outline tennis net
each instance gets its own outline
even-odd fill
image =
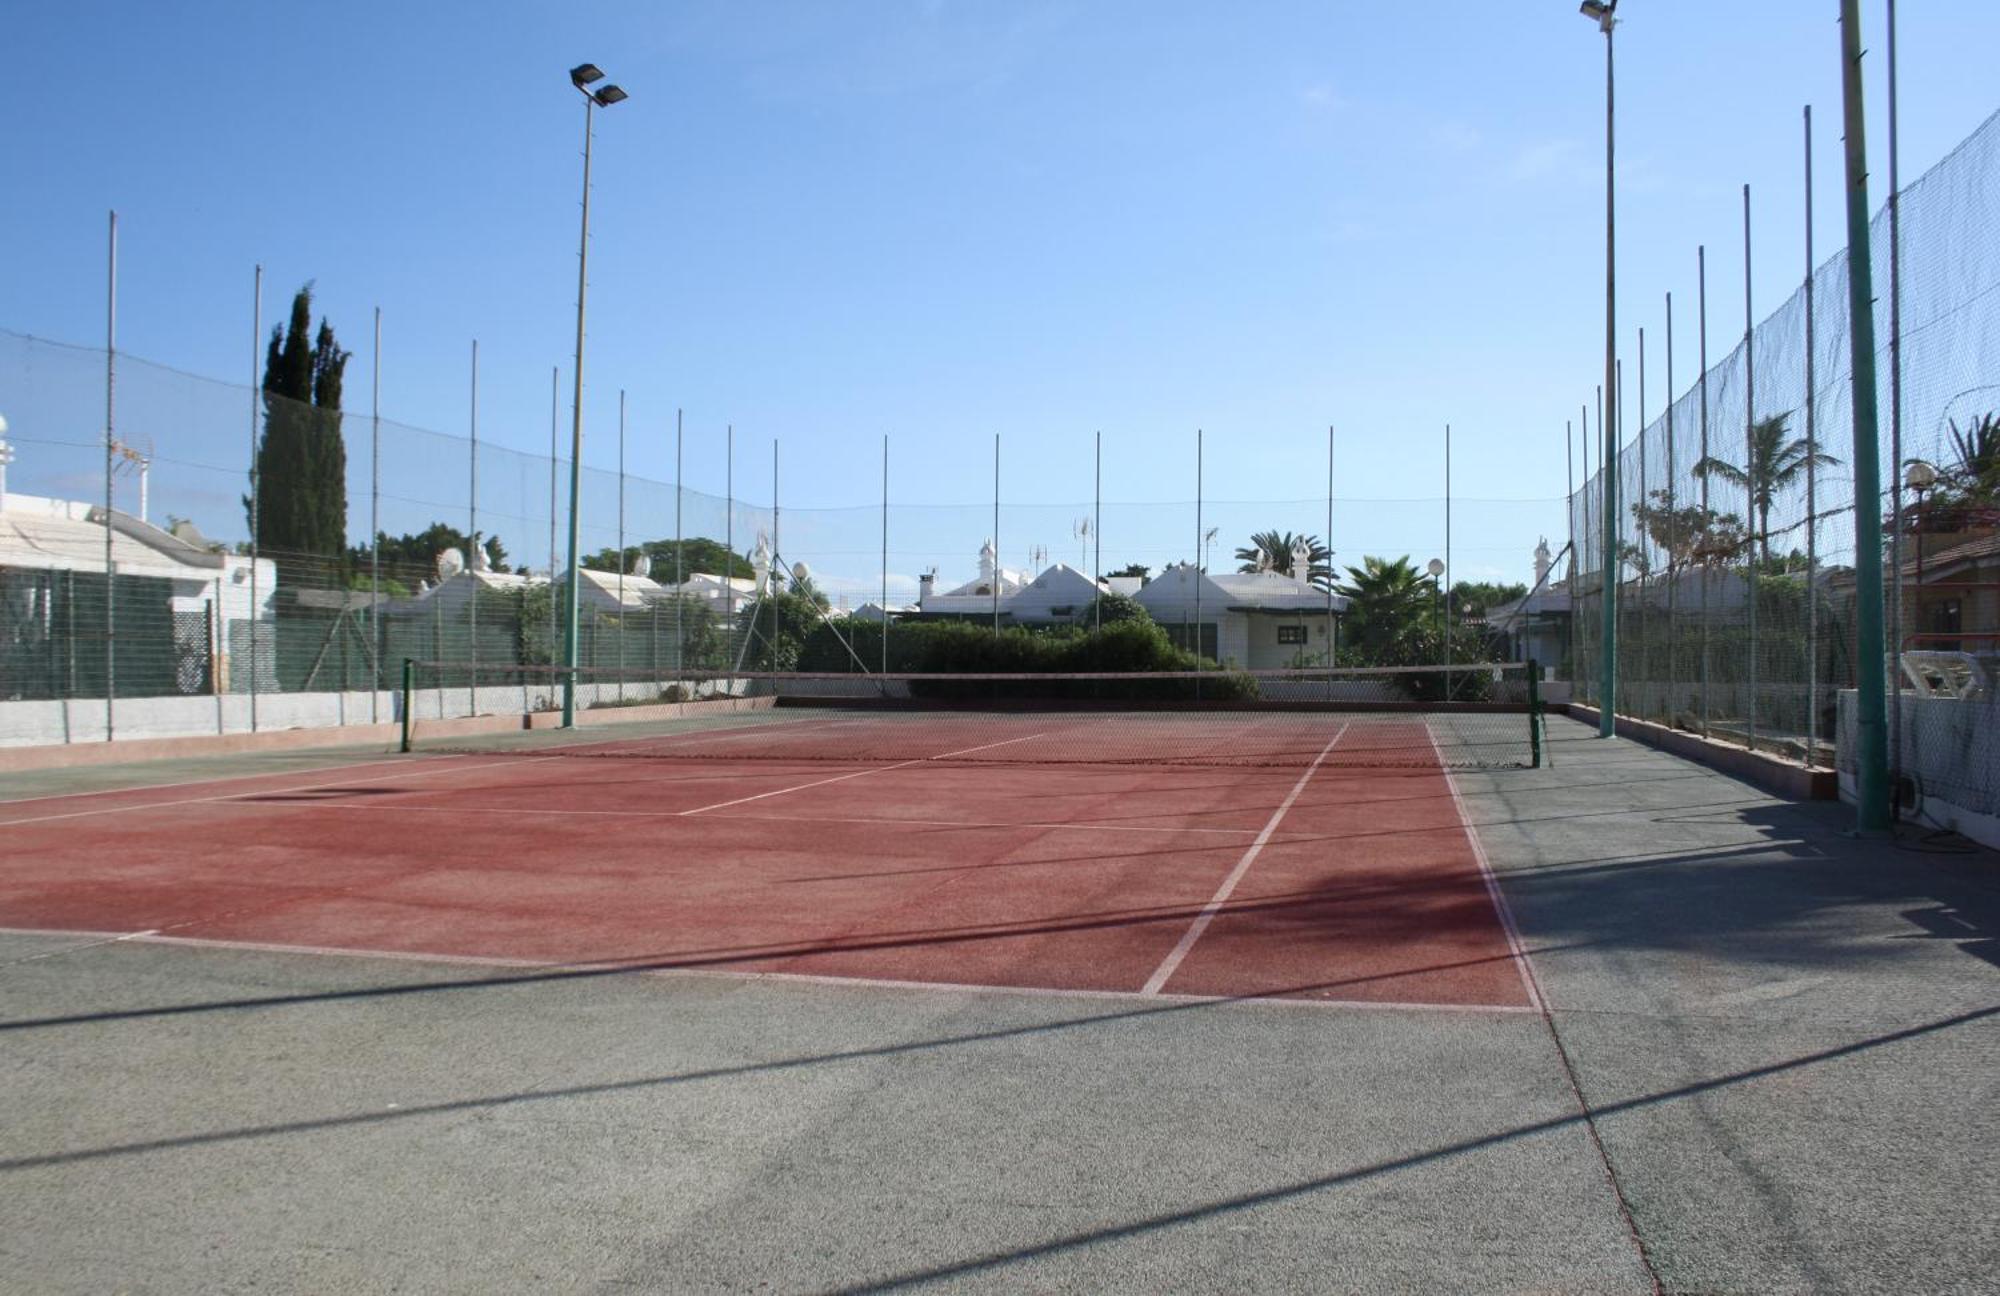
[[[1198,766],[1484,768],[1540,766],[1542,716],[1534,670],[1527,662],[1434,668],[1043,674],[837,674],[761,672],[674,678],[612,669],[577,669],[574,727],[559,727],[566,673],[559,667],[407,661],[401,705],[405,751],[728,762],[752,760],[1060,765],[1109,764]]]

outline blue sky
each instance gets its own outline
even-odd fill
[[[674,407],[687,409],[689,486],[721,492],[723,425],[738,428],[739,482],[768,481],[768,440],[782,440],[787,508],[875,503],[881,435],[893,437],[897,500],[976,505],[991,498],[992,434],[1004,436],[1007,500],[1047,502],[1004,535],[1006,560],[1023,564],[1031,542],[1072,553],[1066,519],[1091,496],[1091,432],[1104,431],[1107,500],[1191,501],[1195,428],[1206,432],[1205,496],[1218,501],[1310,501],[1324,490],[1326,425],[1338,428],[1338,494],[1340,556],[1441,548],[1442,425],[1454,425],[1457,574],[1523,576],[1537,532],[1562,532],[1563,425],[1597,383],[1602,343],[1602,40],[1568,1],[1434,4],[881,3],[39,5],[14,2],[0,95],[8,201],[0,204],[0,328],[85,344],[103,338],[105,210],[121,213],[120,348],[197,374],[249,379],[251,265],[265,264],[267,323],[306,279],[355,356],[346,405],[366,409],[371,311],[385,312],[384,414],[423,428],[465,430],[469,341],[481,341],[481,438],[532,452],[547,448],[550,366],[570,367],[582,109],[564,71],[591,59],[633,95],[600,117],[594,197],[586,462],[614,463],[617,389],[629,389],[631,471],[670,478]],[[1841,244],[1836,5],[1625,0],[1619,38],[1622,324],[1656,334],[1664,291],[1692,303],[1696,243],[1709,244],[1713,354],[1740,328],[1740,184],[1755,185],[1759,317],[1788,297],[1802,275],[1800,105],[1815,103],[1821,255]],[[1927,0],[1900,13],[1902,176],[1911,181],[2000,105],[1976,51],[2000,48],[2000,8],[1986,0]],[[1290,507],[1215,509],[1227,547],[1250,525],[1323,530],[1323,517]],[[1887,175],[1880,53],[1868,62],[1876,201]],[[1180,555],[1106,534],[1105,564]],[[947,577],[966,565],[983,532],[943,555]],[[1869,46],[1880,48],[1880,1],[1865,5]],[[899,544],[898,571],[925,560]]]

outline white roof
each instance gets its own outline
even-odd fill
[[[1203,616],[1224,611],[1301,612],[1326,612],[1329,600],[1325,592],[1277,572],[1211,574],[1199,571],[1190,563],[1171,565],[1134,596],[1159,622],[1177,621],[1195,611],[1198,600]],[[1349,600],[1335,594],[1331,601],[1335,613],[1345,613]]]
[[[94,572],[104,572],[106,530],[102,506],[9,492],[0,505],[0,566]],[[224,570],[251,565],[249,557],[220,553],[186,543],[163,529],[115,510],[111,515],[111,560],[120,575],[170,579],[212,581]],[[258,560],[258,573],[275,578],[275,566],[267,559]]]
[[[1054,608],[1070,608],[1068,615],[1078,614],[1096,599],[1099,590],[1089,577],[1058,561],[1028,583],[1026,587],[1004,602],[1003,608],[1022,620],[1040,620],[1054,615]]]

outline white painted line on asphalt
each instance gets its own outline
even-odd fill
[[[1125,990],[1041,987],[857,977],[836,975],[702,968],[662,967],[622,960],[563,962],[455,954],[351,948],[170,935],[163,933],[129,933],[51,952],[64,953],[121,941],[246,953],[287,954],[561,973],[620,973],[670,979],[743,981],[1027,997],[1144,1002],[1157,1005],[1241,1005],[1255,1007],[1491,1015],[1521,1015],[1535,1011],[1524,1006],[1310,998],[1304,997],[1153,994]],[[0,934],[75,937],[112,934],[24,928],[0,928]],[[794,953],[766,957],[799,957]]]
[[[1177,944],[1150,976],[1140,991],[1144,995],[1158,995],[1240,882],[1275,832],[1279,823],[1300,795],[1307,783],[1350,725],[1344,723],[1305,770],[1255,839]]]
[[[1502,925],[1508,948],[1533,1011],[1545,1012],[1545,1002],[1516,923],[1477,833],[1474,829],[1454,776],[1445,764],[1434,733],[1429,733],[1427,724],[1427,732],[1452,796],[1455,814],[1471,850],[1491,902]]]
[[[889,765],[860,770],[679,812],[680,816],[690,816],[821,786],[938,760],[943,760],[1026,741],[1047,735],[1046,731],[940,754],[910,759]]]

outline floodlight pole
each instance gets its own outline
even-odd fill
[[[1842,0],[1840,9],[1846,193],[1849,250],[1850,346],[1852,383],[1856,608],[1857,830],[1886,831],[1891,823],[1887,763],[1886,671],[1883,613],[1881,494],[1872,281],[1858,0]]]
[[[626,97],[613,86],[594,93],[586,87],[603,76],[593,65],[585,64],[571,70],[571,81],[587,102],[582,197],[573,396],[572,449],[570,465],[567,580],[564,598],[563,684],[562,727],[574,727],[579,632],[578,563],[580,474],[585,333],[593,116],[595,106],[618,102]]]

